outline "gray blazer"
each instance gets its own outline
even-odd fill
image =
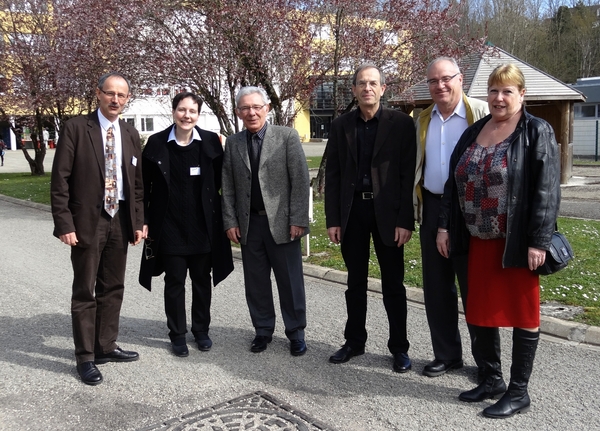
[[[308,234],[309,220],[308,214],[309,200],[309,177],[307,164],[297,131],[288,127],[268,125],[262,145],[258,176],[270,230],[275,243],[280,244],[291,242],[290,233],[290,226],[306,227],[304,234]],[[245,130],[227,138],[222,173],[222,204],[224,231],[236,227],[240,228],[241,244],[246,244],[250,215],[251,169],[247,143],[247,133]]]

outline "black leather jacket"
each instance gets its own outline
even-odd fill
[[[508,174],[508,188],[506,245],[503,256],[503,267],[528,267],[528,247],[548,250],[560,207],[560,162],[557,145],[552,127],[544,120],[530,114],[524,109],[512,141],[507,152]],[[446,183],[440,211],[438,226],[449,230],[450,248],[450,256],[468,253],[470,237],[460,207],[454,173],[460,157],[469,146],[474,143],[484,125],[492,118],[490,114],[475,123],[464,132],[457,144],[450,159],[450,175]]]

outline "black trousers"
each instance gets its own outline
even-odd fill
[[[120,210],[111,218],[105,211],[101,213],[95,235],[89,247],[71,247],[71,259],[74,275],[72,290],[71,310],[76,359],[78,364],[94,360],[96,354],[104,354],[112,351],[118,347],[116,343],[119,327],[119,320],[124,291],[124,283],[128,244],[126,236],[126,211]]]
[[[304,331],[306,324],[306,304],[300,240],[282,244],[276,244],[270,232],[267,215],[251,214],[246,244],[241,247],[242,253],[246,298],[252,322],[257,335],[271,336],[274,331],[276,317],[275,313],[271,279],[271,268],[275,276],[286,336],[291,340],[304,339]]]
[[[383,243],[376,224],[373,200],[362,200],[357,194],[354,199],[341,246],[342,255],[348,271],[348,287],[345,294],[348,317],[344,333],[346,344],[357,349],[364,347],[367,339],[366,325],[368,269],[370,254],[370,240],[372,235],[374,246],[381,272],[381,280],[384,306],[388,317],[389,327],[389,336],[388,347],[391,353],[406,353],[409,348],[406,325],[407,314],[406,291],[404,284],[404,247],[388,246]]]
[[[457,288],[455,281],[457,279],[460,286],[460,292],[466,309],[467,287],[467,269],[468,259],[467,255],[454,257],[450,259],[444,257],[439,253],[436,243],[441,196],[433,194],[422,188],[423,194],[423,222],[420,228],[420,236],[423,271],[423,285],[426,313],[430,330],[433,350],[436,359],[444,361],[462,359],[462,349],[461,338],[458,326],[459,318]]]
[[[191,318],[192,322],[191,331],[196,338],[200,334],[208,334],[211,317],[210,310],[212,293],[211,284],[211,253],[191,255],[161,255],[165,266],[165,286],[164,295],[167,324],[171,341],[177,344],[185,344],[185,336],[187,329],[185,302],[185,285],[188,269],[192,286],[192,297]]]

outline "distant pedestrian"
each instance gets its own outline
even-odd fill
[[[0,166],[4,166],[4,159],[6,146],[3,140],[0,139],[0,150],[1,160],[1,164]]]
[[[48,147],[49,139],[49,132],[47,128],[44,128],[42,132],[42,138],[44,146],[47,150]]]

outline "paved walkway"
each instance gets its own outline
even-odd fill
[[[0,347],[0,430],[128,430],[151,429],[243,429],[250,423],[249,429],[328,429],[340,431],[429,430],[583,430],[600,429],[600,347],[542,336],[530,388],[533,404],[531,413],[505,420],[488,420],[478,414],[489,402],[470,405],[457,401],[459,391],[473,387],[475,368],[465,342],[465,368],[432,380],[419,374],[425,364],[433,358],[424,310],[418,301],[410,303],[408,321],[414,371],[401,375],[392,372],[387,346],[387,322],[379,293],[369,295],[368,341],[366,354],[340,366],[327,363],[327,357],[341,345],[345,311],[343,285],[327,280],[340,275],[331,271],[307,277],[308,326],[307,331],[308,353],[302,357],[291,357],[279,316],[275,336],[266,353],[254,354],[248,351],[253,332],[244,298],[241,262],[237,259],[234,273],[214,290],[212,337],[215,345],[209,353],[199,352],[191,342],[189,358],[177,358],[170,354],[163,308],[162,281],[157,278],[152,294],[136,283],[142,247],[130,247],[125,296],[121,319],[120,346],[140,352],[140,362],[101,365],[105,381],[95,388],[80,383],[75,371],[69,309],[72,274],[68,248],[51,236],[52,222],[48,207],[11,202],[3,198],[0,202]],[[510,362],[510,332],[502,331],[504,361]],[[201,428],[192,422],[204,418],[216,428]],[[306,272],[324,270],[307,265]],[[467,334],[463,320],[460,330]]]

